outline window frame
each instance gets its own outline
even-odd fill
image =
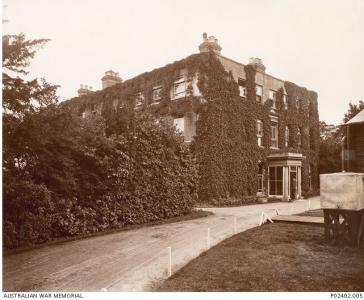
[[[283,96],[283,105],[285,110],[289,109],[288,108],[288,101],[287,97],[288,95],[284,93]]]
[[[162,95],[160,94],[162,90],[162,86],[155,86],[154,88],[153,86],[152,93],[152,101],[155,103],[157,103],[161,101],[162,99]],[[155,92],[158,92],[157,96],[156,96]]]
[[[172,95],[171,100],[174,100],[186,97],[188,96],[188,88],[189,86],[192,82],[183,76],[181,77],[175,81],[174,82],[172,88]],[[176,87],[180,86],[183,85],[183,91],[176,93]]]
[[[175,128],[176,132],[181,133],[184,137],[185,129],[185,120],[184,116],[177,118],[173,118],[173,125]],[[180,129],[178,125],[178,121],[176,120],[182,120],[183,128],[182,130]]]
[[[272,100],[272,107],[273,109],[277,109],[276,101],[277,99],[277,91],[273,90],[270,89],[269,91],[269,95],[268,99]]]
[[[256,122],[256,132],[257,142],[258,146],[263,147],[264,147],[263,145],[264,129],[263,125],[263,121],[258,119]],[[261,129],[259,132],[259,127],[261,127]]]
[[[271,125],[271,139],[270,148],[275,149],[279,149],[278,140],[279,142],[278,133],[278,123],[274,122],[272,122]],[[275,134],[275,138],[273,140],[273,132],[277,133]],[[274,146],[273,144],[274,142]],[[274,129],[276,130],[273,130]]]
[[[136,101],[135,107],[137,108],[143,105],[143,104],[145,100],[144,94],[142,92],[138,92],[135,96],[135,103]]]
[[[279,197],[283,196],[283,166],[269,166],[268,168],[268,172],[269,192],[269,196],[279,196]],[[274,184],[274,190],[273,188],[274,193],[271,193],[272,189],[272,184]],[[278,168],[280,168],[280,172],[277,171]],[[272,173],[272,169],[274,169],[274,174]],[[279,188],[281,193],[278,193],[278,190]],[[281,176],[279,180],[279,172]],[[278,183],[282,183],[280,185],[280,187]]]
[[[289,144],[290,130],[288,125],[286,125],[285,128],[285,147],[288,148],[290,143]]]
[[[263,103],[263,86],[258,84],[255,84],[255,85],[256,101],[260,103]],[[258,89],[259,90],[261,91],[259,95],[258,93]]]

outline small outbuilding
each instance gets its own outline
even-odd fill
[[[351,119],[346,123],[341,126],[343,126],[345,138],[343,148],[343,170],[349,172],[364,173],[364,108],[356,116]]]

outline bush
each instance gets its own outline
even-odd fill
[[[60,108],[52,108],[27,117],[16,129],[19,138],[6,153],[8,169],[4,174],[4,247],[12,248],[41,243],[57,238],[83,235],[132,224],[139,224],[187,214],[192,211],[196,198],[197,171],[194,158],[180,136],[175,133],[174,128],[164,122],[156,123],[153,117],[143,112],[137,113],[125,121],[126,127],[116,134],[105,136],[105,123],[99,116],[83,120]],[[14,156],[23,163],[15,163]]]

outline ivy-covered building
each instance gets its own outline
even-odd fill
[[[200,52],[161,68],[143,74],[123,82],[117,73],[109,73],[104,76],[108,81],[103,90],[95,92],[83,92],[81,96],[68,101],[83,118],[98,113],[106,119],[109,132],[116,132],[118,126],[126,126],[135,113],[147,111],[155,115],[156,120],[166,120],[175,126],[196,156],[200,174],[199,193],[199,200],[218,203],[227,199],[241,199],[255,197],[260,194],[287,200],[301,197],[314,192],[318,187],[319,116],[317,106],[317,94],[293,83],[279,79],[267,73],[261,59],[253,58],[245,65],[221,55],[221,47],[215,37],[204,34],[203,41],[199,47]]]

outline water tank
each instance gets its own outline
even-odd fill
[[[342,173],[322,174],[320,176],[320,194],[321,208],[326,209],[335,209],[356,210],[360,210],[364,209],[364,173],[358,173],[340,172]]]

